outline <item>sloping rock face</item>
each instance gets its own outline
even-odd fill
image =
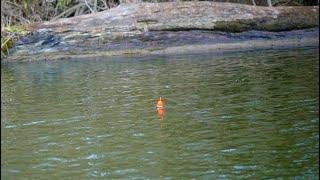
[[[239,32],[250,31],[253,38],[247,40],[261,40],[262,33],[257,31],[267,31],[272,32],[266,40],[277,40],[276,36],[279,31],[285,31],[297,29],[312,28],[319,26],[319,7],[263,7],[226,3],[204,2],[167,2],[165,3],[148,3],[122,4],[116,8],[103,12],[71,18],[48,22],[32,26],[34,33],[21,39],[15,48],[14,56],[9,57],[13,60],[22,59],[37,59],[46,58],[50,59],[56,57],[70,56],[82,54],[116,55],[127,54],[145,54],[166,49],[173,47],[200,44],[205,45],[221,43],[239,43],[239,38],[235,38],[234,33]],[[317,44],[316,38],[310,37],[309,44]],[[319,32],[318,28],[312,30],[312,35],[318,36]],[[291,33],[291,38],[302,39],[298,38]],[[222,36],[221,32],[227,32]],[[302,34],[300,30],[297,34]],[[243,36],[239,33],[239,37]]]
[[[149,3],[127,4],[122,4],[118,7],[107,11],[94,14],[59,20],[54,22],[49,22],[41,24],[38,28],[44,28],[48,31],[67,33],[71,31],[95,34],[100,33],[129,32],[139,31],[190,30],[200,29],[203,30],[220,30],[238,32],[248,30],[263,30],[278,31],[289,30],[295,28],[299,28],[314,27],[319,25],[319,7],[276,7],[272,8],[228,3],[200,2],[168,2],[166,3]]]

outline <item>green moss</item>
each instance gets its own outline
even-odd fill
[[[216,22],[215,27],[216,31],[217,30],[228,32],[241,32],[246,31],[251,29],[255,26],[255,22],[251,20],[243,20],[239,21],[233,21],[227,22],[229,21],[224,21]]]
[[[308,11],[305,12],[301,10],[298,15],[295,14],[291,12],[282,12],[277,18],[273,18],[269,17],[257,19],[253,19],[234,21],[229,22],[227,21],[216,22],[215,27],[216,31],[217,30],[228,32],[241,32],[251,30],[253,29],[267,31],[287,31],[295,29],[299,29],[317,27],[320,25],[315,22],[318,22],[318,15],[308,14],[310,12]]]

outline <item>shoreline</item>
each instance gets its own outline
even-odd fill
[[[260,50],[269,49],[289,49],[303,47],[319,47],[319,36],[317,37],[293,38],[287,39],[255,40],[248,40],[235,42],[223,43],[199,44],[185,44],[187,45],[154,48],[138,49],[108,50],[91,50],[79,52],[79,51],[52,52],[48,52],[39,54],[23,56],[14,55],[7,58],[2,61],[5,62],[31,62],[45,60],[64,60],[80,58],[107,57],[115,56],[124,57],[148,56],[159,55],[177,55],[190,54],[213,53],[233,52],[244,51]]]
[[[130,56],[164,54],[182,54],[194,52],[236,51],[244,49],[274,48],[308,46],[319,46],[319,7],[266,7],[245,5],[241,4],[202,1],[198,2],[177,2],[124,4],[110,10],[92,14],[79,16],[41,23],[30,27],[30,34],[20,38],[12,49],[6,61],[34,61],[44,59],[67,59],[81,57],[112,56]]]

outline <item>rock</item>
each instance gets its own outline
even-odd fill
[[[181,2],[149,3],[124,4],[108,11],[101,12],[93,14],[58,20],[53,22],[47,22],[39,25],[37,28],[58,33],[79,32],[85,32],[93,34],[99,33],[120,32],[153,31],[158,31],[197,30],[220,30],[232,32],[240,32],[248,30],[258,30],[279,31],[315,27],[319,26],[319,7],[267,7],[255,6],[227,3],[220,3],[199,1],[201,2]]]
[[[29,58],[30,54],[26,54],[26,48],[33,52],[38,52],[38,58],[45,52],[44,48],[49,48],[52,56],[58,54],[79,55],[79,53],[88,54],[93,54],[89,52],[103,51],[104,55],[106,50],[110,55],[122,53],[127,54],[152,52],[175,47],[198,44],[236,43],[245,40],[275,40],[281,38],[281,33],[276,32],[283,31],[319,27],[319,7],[266,7],[245,5],[228,3],[220,3],[200,1],[196,2],[176,2],[154,3],[131,3],[130,0],[123,3],[116,8],[107,11],[48,22],[31,26],[37,36],[35,41],[32,36],[24,37],[23,42],[28,42],[19,46],[10,58],[15,59]],[[257,33],[257,31],[265,31],[274,32],[273,34],[263,33]],[[251,31],[245,35],[239,35],[240,32],[246,32]],[[43,46],[36,46],[38,42],[43,42]],[[319,30],[316,29],[312,32],[318,35]],[[234,36],[235,32],[239,33]],[[29,38],[32,40],[25,40]]]

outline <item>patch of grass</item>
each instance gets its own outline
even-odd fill
[[[20,35],[26,35],[31,31],[27,30],[26,26],[20,25],[12,25],[14,26],[9,26],[3,27],[2,31],[4,31],[6,33],[16,33]]]
[[[21,36],[27,35],[27,34],[31,32],[24,26],[20,25],[17,25],[13,26],[8,26],[1,28],[1,58],[6,57],[9,55],[9,49],[13,46],[15,41]]]

